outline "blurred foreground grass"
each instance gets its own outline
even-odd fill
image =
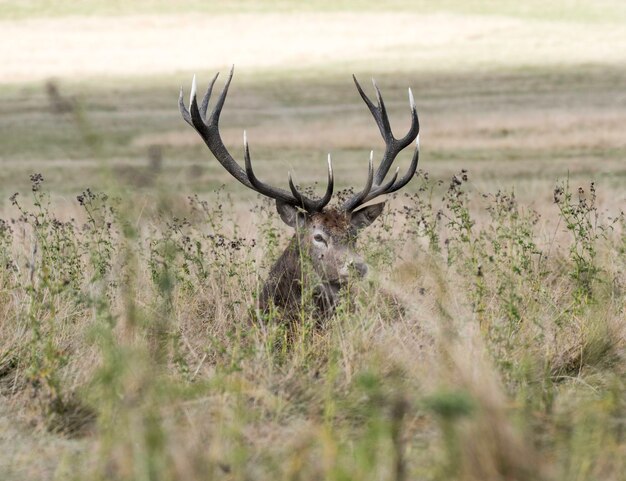
[[[193,196],[186,201],[165,186],[152,192],[152,203],[142,194],[86,190],[70,203],[51,202],[44,177],[33,174],[29,191],[11,197],[10,217],[0,222],[0,306],[0,393],[3,399],[0,469],[4,479],[192,480],[197,479],[520,479],[623,479],[625,398],[626,218],[617,206],[606,212],[597,206],[598,186],[559,181],[551,191],[550,224],[509,191],[477,192],[463,170],[444,183],[422,172],[415,180],[416,193],[399,196],[383,219],[361,238],[360,247],[374,271],[367,280],[354,283],[334,318],[318,330],[305,301],[295,337],[277,318],[261,323],[254,314],[260,271],[265,272],[285,241],[285,230],[277,224],[272,205],[259,201],[248,224],[229,221],[237,208],[221,190],[204,200]]]

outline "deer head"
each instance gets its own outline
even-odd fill
[[[289,172],[288,177],[289,191],[268,185],[257,178],[252,167],[250,152],[245,131],[243,136],[244,150],[244,169],[239,165],[225,147],[219,132],[219,120],[233,75],[232,68],[225,85],[212,110],[207,117],[207,111],[213,88],[218,75],[214,76],[200,104],[197,103],[195,75],[192,84],[189,110],[184,104],[182,87],[180,92],[179,107],[184,120],[196,130],[221,165],[237,180],[250,189],[275,200],[277,210],[282,220],[297,231],[292,242],[272,269],[261,298],[261,304],[271,299],[277,306],[286,307],[296,301],[301,291],[300,281],[302,274],[297,257],[304,252],[312,263],[315,279],[310,280],[318,288],[325,304],[332,309],[338,292],[350,275],[365,276],[368,267],[355,250],[356,239],[359,231],[371,224],[383,210],[384,202],[363,207],[365,204],[381,196],[395,192],[405,186],[413,177],[417,168],[419,155],[419,123],[412,91],[408,90],[411,115],[411,125],[407,134],[398,140],[392,133],[386,109],[378,85],[373,81],[377,99],[377,105],[369,99],[353,75],[357,90],[373,116],[385,143],[385,149],[378,167],[374,171],[373,150],[370,154],[367,179],[363,189],[335,208],[327,208],[333,194],[334,180],[330,154],[328,158],[328,180],[325,194],[319,199],[308,198],[298,190]],[[415,140],[414,156],[407,171],[400,179],[398,167],[389,180],[385,179],[397,155]]]

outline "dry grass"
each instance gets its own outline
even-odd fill
[[[586,479],[621,479],[623,444],[621,436],[625,338],[623,217],[611,230],[586,230],[578,238],[566,233],[555,239],[535,223],[533,213],[502,195],[482,200],[468,195],[465,184],[440,185],[419,179],[425,190],[395,203],[410,208],[401,215],[389,215],[361,241],[374,273],[352,293],[356,305],[347,304],[323,331],[307,330],[308,314],[304,314],[302,330],[290,344],[283,343],[279,322],[262,326],[250,320],[249,307],[258,288],[257,268],[269,264],[260,254],[276,255],[273,222],[239,227],[237,234],[224,219],[235,210],[232,204],[176,206],[176,195],[161,191],[156,208],[95,197],[84,208],[56,213],[47,207],[45,190],[36,185],[35,207],[13,226],[13,244],[4,244],[4,260],[19,270],[3,273],[2,384],[8,411],[18,414],[4,438],[24,454],[3,459],[11,479],[25,476],[28,450],[41,442],[56,456],[29,468],[48,478],[73,476],[79,479],[203,479],[209,474],[233,478],[341,478],[349,473],[367,479],[564,479],[575,473]],[[593,277],[581,276],[572,254],[590,242],[596,254],[585,259]],[[580,201],[564,198],[553,216],[565,221]],[[577,220],[583,228],[597,213],[591,199]],[[603,456],[589,449],[590,435],[603,438]],[[440,241],[427,240],[428,222],[433,222]],[[53,223],[58,214],[79,220],[66,225]],[[189,224],[180,224],[171,208],[188,215]],[[220,234],[236,242],[216,243],[208,234]],[[430,185],[437,193],[432,207],[427,207]],[[242,238],[256,237],[258,246],[251,250]],[[612,222],[602,217],[600,227]]]

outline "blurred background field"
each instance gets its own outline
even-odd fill
[[[368,151],[382,149],[375,126],[351,82],[353,72],[367,85],[370,76],[378,80],[391,111],[393,125],[399,132],[408,124],[406,87],[413,87],[422,119],[423,168],[442,175],[464,167],[476,172],[475,181],[507,185],[515,178],[518,192],[535,195],[535,182],[552,182],[557,176],[591,174],[614,189],[624,184],[625,113],[626,39],[623,24],[626,8],[621,1],[585,2],[563,1],[549,2],[393,2],[383,8],[378,2],[92,2],[1,2],[0,13],[5,40],[0,47],[1,73],[0,132],[3,194],[15,187],[27,187],[27,173],[42,170],[54,191],[72,193],[88,182],[102,186],[102,166],[131,187],[141,187],[149,164],[149,150],[162,152],[164,174],[177,190],[207,191],[222,183],[236,190],[190,128],[181,121],[176,105],[180,85],[188,94],[194,72],[203,86],[218,70],[226,74],[232,63],[236,65],[235,81],[223,115],[223,131],[233,152],[241,152],[241,132],[247,128],[259,172],[274,182],[286,182],[286,169],[293,168],[301,182],[322,178],[326,152],[333,154],[340,184],[363,177]],[[80,119],[71,111],[73,106],[80,110]]]
[[[116,245],[106,307],[57,296],[66,288],[34,290],[31,239],[15,226],[14,252],[23,284],[17,289],[7,273],[0,290],[0,479],[352,479],[624,479],[625,465],[624,224],[615,220],[626,203],[626,3],[621,0],[490,1],[328,0],[306,1],[14,1],[0,0],[0,219],[16,219],[20,214],[10,198],[17,191],[22,206],[33,207],[31,174],[42,173],[55,217],[86,219],[76,197],[87,189],[117,196],[121,236],[136,249]],[[256,196],[239,185],[223,169],[177,111],[179,87],[188,96],[194,73],[201,89],[217,71],[224,77],[233,63],[236,72],[220,122],[224,140],[237,159],[243,159],[242,132],[246,128],[257,175],[286,188],[288,169],[305,186],[324,180],[326,154],[332,154],[338,188],[362,186],[370,149],[380,155],[383,146],[376,128],[351,79],[353,73],[371,95],[370,76],[380,85],[397,136],[409,126],[408,86],[414,93],[422,126],[420,168],[431,175],[408,185],[407,194],[440,180],[445,184],[434,205],[419,204],[434,220],[439,204],[453,203],[444,186],[462,169],[469,171],[467,204],[480,225],[501,225],[474,201],[482,194],[514,191],[522,226],[509,240],[527,255],[524,233],[535,209],[537,243],[545,252],[536,269],[494,274],[483,287],[476,275],[481,244],[492,232],[459,243],[458,273],[436,254],[396,224],[364,242],[374,273],[357,312],[345,314],[323,338],[303,336],[296,352],[275,354],[265,331],[247,334],[246,309],[276,247],[285,243],[286,229],[268,230]],[[186,281],[197,289],[168,292],[140,261],[162,245],[148,236],[173,235],[170,214],[198,220],[198,212],[185,203],[190,194],[219,208],[217,229],[261,239],[249,254],[234,253],[236,268],[230,274],[217,253],[214,277]],[[136,315],[140,326],[163,322],[177,343],[162,371],[150,357],[151,326],[127,338],[129,319]],[[555,205],[555,187],[565,180],[595,207],[579,213]],[[86,434],[55,425],[68,413],[88,419]],[[381,295],[378,282],[407,305],[400,321]],[[575,286],[590,264],[601,266],[593,273],[594,297]],[[38,316],[60,326],[46,337],[29,337]],[[104,311],[119,321],[113,330],[119,346],[103,335]],[[614,226],[609,237],[589,223],[582,234],[574,229],[597,214],[596,221]],[[95,296],[100,286],[82,273],[80,290]],[[35,365],[36,349],[51,350],[52,365]],[[411,203],[400,196],[390,203],[411,217]],[[207,242],[203,227],[194,224],[192,236]],[[502,321],[523,328],[491,332]],[[57,393],[65,411],[59,415],[52,400]],[[584,242],[599,242],[590,258]],[[214,192],[222,185],[232,204]],[[138,285],[121,291],[134,274]],[[380,239],[388,239],[389,252],[381,252]],[[446,225],[450,239],[463,234]],[[591,203],[589,183],[598,193]],[[405,246],[392,243],[402,233]],[[119,367],[137,361],[136,370]],[[107,393],[105,379],[116,387]]]

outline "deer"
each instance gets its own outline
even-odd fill
[[[356,240],[360,232],[374,222],[383,211],[386,201],[370,204],[373,200],[400,190],[414,177],[419,161],[419,134],[420,126],[415,102],[412,91],[408,89],[411,123],[406,135],[398,139],[393,135],[388,115],[379,87],[372,78],[377,104],[373,104],[353,74],[357,91],[372,115],[385,144],[384,153],[375,171],[372,151],[370,152],[367,176],[364,188],[353,194],[337,207],[328,206],[333,195],[334,181],[331,157],[328,153],[328,178],[325,194],[319,198],[306,197],[297,187],[290,172],[287,173],[289,190],[270,185],[259,179],[253,170],[246,132],[243,133],[244,168],[240,165],[226,148],[219,131],[220,117],[234,73],[233,66],[210,113],[208,109],[213,89],[219,73],[212,78],[200,104],[196,97],[196,77],[192,82],[189,109],[185,105],[181,86],[179,100],[179,108],[183,119],[196,130],[212,154],[230,175],[246,187],[275,201],[276,210],[284,223],[296,231],[284,251],[271,268],[258,298],[258,312],[263,315],[276,311],[282,312],[286,318],[297,318],[306,288],[312,293],[315,320],[323,321],[333,316],[342,291],[351,279],[365,277],[369,268],[356,249]],[[408,170],[399,178],[399,166],[386,182],[385,179],[398,154],[414,142],[415,148]],[[302,259],[308,259],[310,268],[304,269]]]

